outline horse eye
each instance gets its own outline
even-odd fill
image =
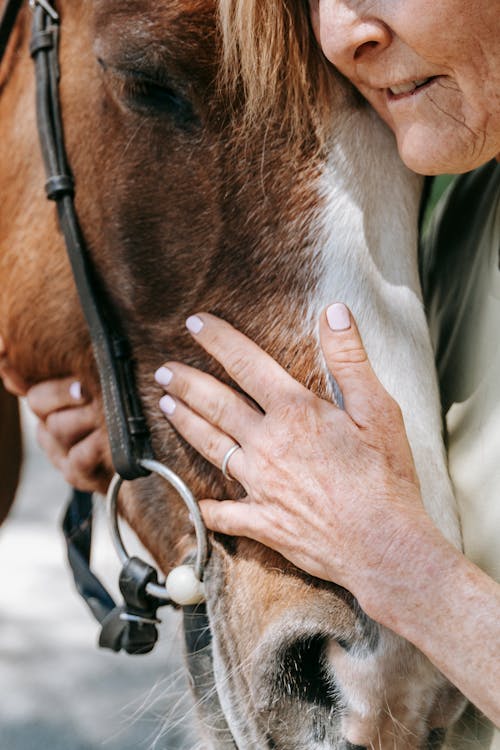
[[[174,113],[181,110],[187,110],[190,106],[189,102],[171,88],[146,79],[136,78],[133,78],[124,80],[124,92],[125,96],[129,101],[128,103],[141,109],[149,109],[161,112]]]
[[[171,115],[185,123],[193,122],[197,120],[191,104],[187,98],[170,87],[151,80],[134,77],[124,81],[124,92],[128,105],[147,114],[166,114]]]
[[[177,126],[186,128],[199,125],[199,120],[189,99],[169,84],[164,82],[158,77],[146,74],[140,71],[107,65],[102,59],[98,57],[98,63],[105,73],[110,74],[117,82],[120,95],[127,107],[144,115],[153,117],[168,116],[173,117]]]

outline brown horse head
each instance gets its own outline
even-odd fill
[[[305,3],[263,4],[197,0],[128,0],[69,0],[58,4],[61,17],[61,93],[66,145],[75,181],[78,213],[102,290],[133,346],[139,386],[157,455],[185,479],[198,497],[228,497],[235,488],[184,443],[157,411],[159,392],[151,374],[166,359],[178,359],[225,377],[184,331],[185,316],[206,309],[227,319],[253,338],[302,382],[326,398],[334,397],[318,346],[316,327],[319,309],[334,299],[343,299],[354,310],[379,377],[402,406],[429,511],[447,535],[457,541],[457,526],[440,437],[439,408],[430,347],[421,305],[416,260],[416,221],[420,183],[400,165],[390,134],[325,63],[311,39]],[[226,719],[238,748],[341,748],[353,746],[420,748],[451,722],[461,701],[435,668],[414,647],[367,619],[349,592],[301,573],[271,551],[247,540],[216,537],[206,578],[208,617],[213,637],[215,684]],[[12,364],[30,381],[76,372],[90,393],[98,393],[96,372],[54,212],[42,194],[44,180],[34,116],[34,77],[28,51],[30,13],[23,13],[0,73],[0,249],[0,327]],[[191,522],[177,497],[153,477],[128,484],[122,498],[122,512],[166,573],[193,549]],[[260,23],[264,42],[281,38],[281,56],[268,60],[270,89],[257,71],[253,90],[246,24]],[[235,746],[211,731],[211,716],[203,722],[212,748]]]

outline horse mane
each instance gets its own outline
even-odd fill
[[[219,0],[218,7],[223,47],[223,63],[221,67],[221,82],[225,89],[243,97],[245,126],[250,129],[269,121],[281,123],[282,132],[298,143],[310,142],[312,135],[320,145],[324,140],[331,116],[333,92],[338,90],[339,78],[321,51],[314,37],[310,20],[308,0]]]

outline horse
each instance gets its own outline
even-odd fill
[[[400,163],[391,133],[322,56],[311,33],[307,3],[291,0],[275,4],[261,0],[60,0],[60,87],[66,146],[76,186],[76,206],[100,287],[132,345],[139,389],[157,458],[174,467],[198,497],[239,497],[239,490],[191,450],[158,413],[159,390],[151,375],[166,358],[181,360],[228,380],[184,332],[183,318],[199,309],[220,315],[259,343],[296,378],[324,398],[341,401],[321,354],[316,326],[320,310],[335,298],[347,303],[356,317],[369,355],[380,380],[402,408],[427,510],[446,537],[460,546],[459,524],[445,460],[438,392],[418,277],[417,226],[421,181]],[[300,572],[274,552],[249,540],[214,535],[205,582],[213,659],[213,689],[219,701],[199,700],[199,724],[208,748],[245,750],[362,747],[410,749],[442,746],[446,730],[464,707],[461,695],[415,647],[369,619],[348,591]],[[53,208],[46,203],[34,110],[34,78],[29,55],[30,10],[26,6],[18,20],[0,71],[0,282],[0,330],[9,363],[29,382],[74,373],[90,396],[100,398],[96,367]],[[176,495],[153,475],[123,485],[120,511],[165,573],[191,553],[195,539],[188,515]],[[194,667],[194,694],[204,698]]]

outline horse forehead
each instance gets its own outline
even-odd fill
[[[169,69],[172,74],[187,76],[194,81],[202,81],[213,75],[213,66],[217,64],[216,17],[215,3],[211,0],[171,0],[160,2],[153,0],[129,0],[125,4],[119,0],[94,0],[86,9],[92,8],[93,18],[92,25],[95,50],[110,62],[129,63],[134,67],[145,63],[152,69]]]
[[[97,29],[111,24],[120,26],[125,25],[129,34],[134,32],[140,37],[145,37],[167,43],[170,38],[174,41],[195,36],[202,38],[208,27],[213,28],[215,24],[215,11],[216,3],[212,0],[171,0],[160,2],[153,0],[128,0],[127,4],[119,0],[94,0],[94,11]]]

